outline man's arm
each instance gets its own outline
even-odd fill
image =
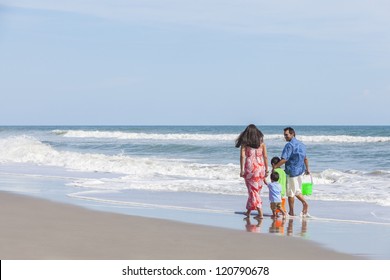
[[[286,159],[282,158],[278,163],[273,166],[273,170],[278,168],[285,164],[287,161]]]
[[[304,162],[306,168],[305,173],[307,175],[311,174],[310,173],[309,166],[308,158],[306,157],[305,157]]]

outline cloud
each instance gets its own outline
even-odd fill
[[[372,95],[371,91],[367,89],[366,88],[363,92],[362,96],[365,97],[371,97]]]
[[[276,34],[309,37],[326,40],[331,39],[344,40],[357,39],[361,36],[368,36],[372,34],[384,34],[390,41],[388,29],[390,22],[390,2],[382,0],[350,0],[344,1],[334,0],[324,1],[300,0],[296,1],[240,0],[134,0],[114,0],[110,1],[94,0],[73,0],[61,1],[39,0],[6,0],[4,5],[29,9],[39,9],[78,13],[124,22],[157,25],[165,24],[179,26],[189,26],[203,28],[209,28],[233,32],[260,34]]]

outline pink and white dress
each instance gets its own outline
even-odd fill
[[[249,147],[245,147],[245,156],[246,156],[244,168],[244,178],[248,191],[248,198],[246,208],[248,210],[255,210],[262,207],[262,201],[260,196],[260,192],[262,188],[265,175],[265,167],[263,154],[261,145],[258,149]]]

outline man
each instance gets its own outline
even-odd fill
[[[272,168],[274,169],[278,168],[284,164],[285,164],[285,171],[287,175],[287,192],[289,208],[289,215],[294,216],[294,197],[296,196],[301,202],[303,207],[302,214],[304,216],[308,214],[308,204],[305,199],[301,192],[302,178],[303,174],[310,174],[308,160],[306,156],[306,148],[304,144],[295,138],[295,133],[294,128],[288,127],[284,129],[284,136],[287,143],[284,148],[281,156],[281,160]]]

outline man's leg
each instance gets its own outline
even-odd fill
[[[295,186],[294,177],[289,177],[288,175],[287,180],[287,192],[288,200],[289,210],[288,214],[291,216],[294,216],[294,204]]]
[[[303,207],[302,212],[303,215],[306,215],[308,212],[308,204],[305,199],[303,195],[302,194],[299,194],[295,196],[301,201]]]
[[[290,216],[294,216],[294,197],[288,197],[289,210],[289,214]]]

